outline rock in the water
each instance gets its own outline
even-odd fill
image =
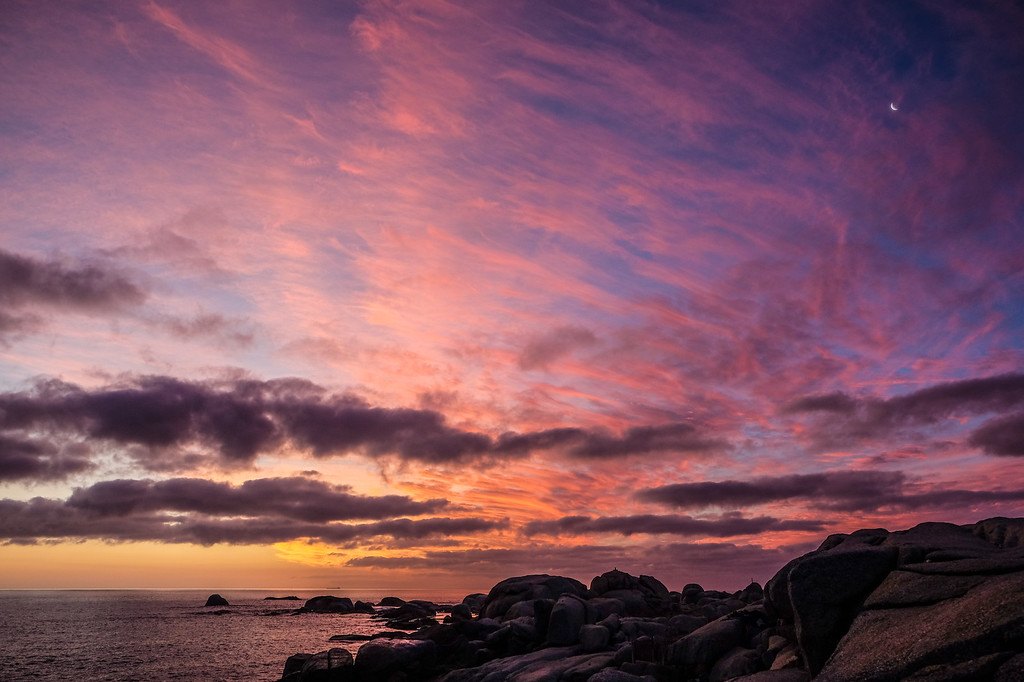
[[[375,614],[375,609],[373,604],[365,601],[356,601],[353,605],[353,612],[358,613]]]
[[[1024,650],[1024,571],[1012,574],[992,576],[963,595],[929,605],[865,610],[857,617],[818,677],[823,682],[843,682],[857,680],[909,679],[930,666],[939,665],[951,668],[992,656],[998,662]],[[933,669],[927,679],[954,679],[938,676]]]
[[[396,607],[404,605],[406,603],[405,600],[398,597],[392,596],[386,596],[379,601],[378,605],[384,607]]]
[[[269,596],[262,598],[266,601],[299,601],[302,599],[300,597],[292,595],[280,597],[276,596]]]
[[[308,599],[300,610],[304,612],[319,613],[352,613],[354,605],[351,599],[347,597],[338,597],[330,595],[323,595]]]
[[[588,589],[580,582],[571,578],[542,574],[508,578],[496,584],[490,591],[481,607],[480,613],[481,617],[502,618],[512,605],[520,601],[539,599],[557,599],[563,595],[587,597]]]
[[[228,601],[219,594],[211,594],[208,598],[205,604],[206,607],[217,606],[229,606]]]
[[[365,680],[385,680],[391,675],[400,671],[408,675],[423,675],[435,665],[437,646],[432,640],[382,639],[374,639],[360,647],[355,658],[355,669]]]

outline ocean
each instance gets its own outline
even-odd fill
[[[286,658],[294,653],[321,651],[336,645],[355,653],[364,642],[329,642],[330,636],[340,634],[372,634],[387,628],[364,614],[289,614],[304,602],[263,600],[266,596],[297,595],[304,599],[326,593],[377,603],[383,596],[426,599],[440,604],[461,602],[463,594],[451,592],[427,593],[404,590],[385,592],[329,590],[299,591],[259,589],[218,591],[230,603],[230,607],[204,607],[210,590],[104,590],[0,591],[0,680],[11,682],[22,680],[224,680],[269,681],[280,679]]]

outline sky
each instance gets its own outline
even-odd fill
[[[446,0],[49,3],[9,0],[0,6],[0,588],[258,586],[483,590],[510,574],[553,573],[588,580],[611,568],[657,576],[674,590],[691,581],[726,590],[761,580],[835,531],[1024,515],[1024,11],[1015,2],[450,2]]]

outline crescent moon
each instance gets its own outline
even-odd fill
[[[898,108],[896,104],[892,102],[891,102],[889,106],[892,111],[898,111]]]

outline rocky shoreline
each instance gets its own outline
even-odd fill
[[[664,682],[676,680],[766,682],[905,680],[940,682],[959,680],[1024,681],[1024,519],[994,518],[967,525],[924,523],[902,532],[871,529],[829,536],[818,549],[789,562],[762,588],[756,582],[732,593],[706,590],[693,583],[672,592],[657,579],[613,570],[594,578],[589,588],[573,578],[537,574],[511,578],[498,582],[487,595],[476,594],[446,609],[428,602],[394,599],[380,607],[329,596],[310,599],[300,611],[372,612],[390,628],[361,645],[356,656],[340,648],[289,657],[281,681],[396,682],[418,680],[444,682]]]

